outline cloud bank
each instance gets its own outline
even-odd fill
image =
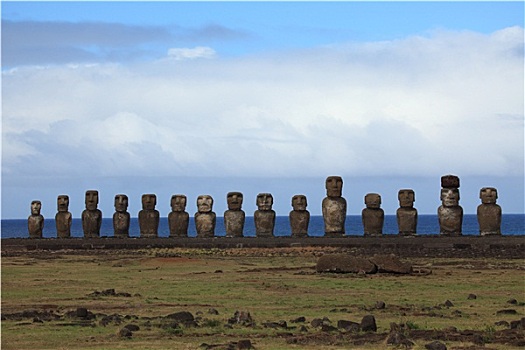
[[[437,176],[447,173],[466,175],[524,175],[524,84],[523,27],[510,27],[487,35],[471,32],[436,32],[428,37],[413,36],[402,40],[365,43],[349,43],[284,52],[269,52],[264,55],[223,58],[211,47],[173,47],[164,58],[138,63],[90,63],[23,66],[3,71],[2,172],[4,176],[127,176],[280,176],[374,175]]]

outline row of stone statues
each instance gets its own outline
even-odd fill
[[[347,208],[346,199],[342,197],[343,179],[338,176],[331,176],[326,179],[326,196],[322,202],[325,237],[344,237]],[[452,175],[446,175],[441,178],[441,197],[442,205],[437,209],[441,235],[461,235],[463,214],[463,210],[459,204],[459,177]],[[497,190],[491,187],[485,187],[480,190],[481,205],[477,207],[477,216],[481,235],[501,234],[501,207],[496,204]],[[415,195],[413,189],[403,189],[398,192],[399,207],[396,212],[399,235],[416,235],[418,212],[414,207]],[[273,237],[276,214],[272,208],[274,199],[270,193],[259,193],[256,202],[258,208],[253,215],[257,237]],[[228,210],[224,212],[224,222],[227,237],[243,237],[245,213],[242,209],[243,194],[239,192],[228,192],[227,197]],[[362,218],[365,236],[382,235],[384,220],[384,212],[381,208],[381,196],[376,193],[370,193],[365,196],[365,207],[362,212]],[[215,237],[216,214],[213,210],[213,198],[208,195],[202,195],[197,198],[197,212],[194,216],[197,237]],[[85,238],[99,237],[103,214],[98,208],[98,190],[87,190],[85,196],[86,209],[82,213],[82,226]],[[180,194],[171,196],[171,211],[168,216],[170,237],[188,237],[189,215],[186,211],[187,197]],[[160,214],[156,209],[156,194],[143,194],[142,199],[142,209],[139,213],[138,218],[141,237],[157,237],[160,218]],[[303,195],[294,195],[291,202],[293,209],[289,214],[292,237],[306,237],[308,233],[310,214],[307,210],[307,198]],[[130,215],[127,211],[129,198],[123,194],[116,194],[114,203],[115,211],[113,217],[114,237],[129,237]],[[57,199],[58,212],[55,217],[57,234],[57,238],[67,238],[71,236],[72,214],[68,211],[69,199],[68,195],[59,195]],[[31,215],[28,219],[28,229],[30,238],[41,238],[45,219],[40,213],[41,201],[32,201],[31,206]]]

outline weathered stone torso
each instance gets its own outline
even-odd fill
[[[461,206],[445,207],[443,205],[438,208],[438,216],[440,228],[440,233],[444,235],[458,236],[462,234],[462,228],[463,210]]]
[[[417,222],[418,216],[417,209],[413,208],[398,208],[396,212],[398,228],[400,235],[415,235],[417,228]]]
[[[244,228],[245,220],[245,212],[241,210],[227,210],[224,214],[224,220],[226,235],[228,237],[242,237]]]
[[[170,232],[170,237],[188,237],[189,214],[184,211],[171,211],[168,216],[168,220]]]
[[[197,234],[197,237],[214,237],[215,231],[216,220],[216,216],[215,212],[197,212],[194,217],[195,218],[195,222]]]
[[[364,230],[364,236],[373,235],[381,235],[382,233],[384,221],[384,213],[383,209],[379,208],[366,208],[362,210],[362,219]]]
[[[292,236],[295,237],[306,237],[308,233],[308,229],[310,217],[310,213],[306,210],[302,211],[294,210],[289,213],[289,217]]]
[[[68,238],[71,236],[70,229],[71,229],[72,215],[70,212],[57,212],[55,218],[57,233],[57,238]]]
[[[28,227],[29,237],[32,238],[42,238],[43,233],[44,221],[44,217],[41,215],[30,215],[28,218]]]
[[[482,204],[477,207],[477,218],[479,226],[480,235],[501,235],[501,218],[502,212],[501,207],[497,204]]]
[[[130,215],[128,212],[115,212],[113,216],[114,237],[123,237],[121,238],[129,237]]]
[[[91,238],[100,237],[100,229],[102,221],[102,212],[97,209],[93,210],[89,210],[85,209],[82,214],[82,225],[85,238]]]
[[[345,228],[346,212],[347,208],[346,199],[339,197],[324,197],[322,204],[322,209],[324,221],[325,232],[325,236],[341,236],[345,234]]]
[[[254,218],[256,233],[256,237],[272,237],[274,233],[275,219],[276,214],[274,210],[256,210],[254,214]]]
[[[156,210],[148,210],[144,209],[139,212],[139,217],[140,237],[157,237],[158,233],[159,219],[160,213]]]

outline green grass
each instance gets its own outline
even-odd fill
[[[314,273],[315,258],[311,256],[234,256],[231,251],[180,250],[144,251],[133,255],[97,255],[91,256],[63,255],[53,259],[25,257],[2,257],[2,314],[32,309],[52,309],[62,313],[84,306],[94,313],[114,313],[153,317],[180,311],[203,312],[204,327],[164,330],[159,328],[141,329],[129,340],[115,336],[120,326],[96,327],[61,326],[54,322],[28,324],[12,321],[2,321],[2,349],[187,349],[195,349],[202,343],[225,343],[249,337],[258,349],[317,349],[318,345],[309,346],[288,344],[278,335],[284,331],[260,327],[261,322],[293,319],[304,315],[308,321],[326,316],[335,324],[339,320],[360,321],[365,314],[375,314],[379,332],[388,332],[391,322],[403,322],[413,329],[441,329],[452,326],[462,329],[483,330],[488,341],[494,333],[494,321],[519,319],[525,314],[525,307],[506,304],[509,298],[525,300],[523,269],[524,261],[494,261],[495,268],[464,268],[465,260],[422,260],[415,263],[432,267],[433,273],[427,276],[409,276],[375,275],[364,277],[352,275],[322,275]],[[258,325],[255,329],[235,326],[232,330],[223,326],[236,310],[249,311]],[[132,298],[116,297],[89,297],[89,293],[110,288],[132,294]],[[421,309],[444,303],[448,299],[454,303],[453,307],[434,310],[434,317]],[[514,307],[520,315],[495,315],[497,310]],[[381,299],[388,306],[383,310],[376,310],[372,307]],[[207,310],[212,307],[219,311],[220,315],[208,315]],[[478,295],[476,300],[467,300],[469,292]],[[156,258],[159,254],[180,256],[171,258]],[[377,348],[378,344],[360,347],[364,349]],[[334,346],[322,346],[327,349],[345,348]],[[422,344],[416,344],[416,349],[423,349]]]

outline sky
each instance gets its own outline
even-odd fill
[[[421,214],[435,214],[440,204],[440,177],[449,173],[461,177],[460,202],[466,214],[475,214],[481,187],[497,187],[503,213],[524,213],[524,2],[275,2],[45,2],[1,1],[2,114],[1,219],[24,219],[30,214],[31,200],[41,200],[43,217],[55,217],[57,195],[68,194],[73,218],[82,215],[85,190],[98,189],[103,217],[112,217],[114,194],[128,194],[131,216],[138,216],[141,194],[155,193],[161,217],[169,215],[171,194],[188,195],[187,212],[195,214],[197,195],[210,194],[215,199],[214,210],[220,217],[226,209],[226,193],[232,191],[244,192],[244,211],[253,215],[257,193],[273,193],[276,215],[288,215],[293,194],[306,194],[311,215],[320,215],[326,176],[342,175],[349,215],[360,215],[366,193],[380,193],[386,215],[395,215],[398,189],[413,188],[416,194],[415,206]]]

